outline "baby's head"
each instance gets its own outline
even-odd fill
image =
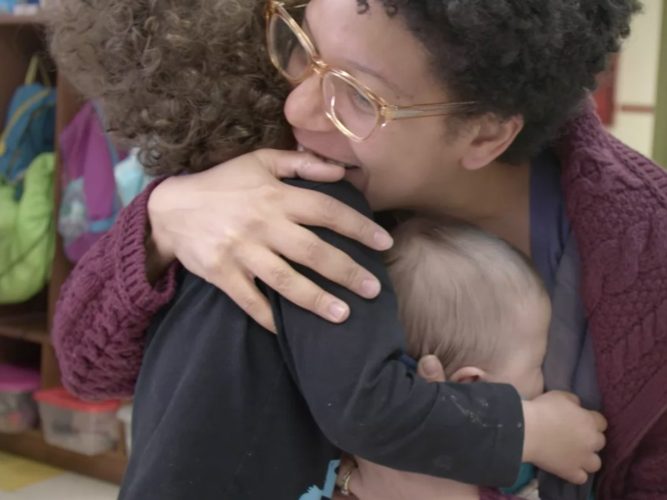
[[[441,360],[448,380],[459,382],[479,380],[483,381],[509,383],[515,386],[524,399],[532,399],[543,392],[542,362],[545,354],[551,310],[549,298],[540,279],[525,258],[503,241],[466,224],[455,222],[441,222],[426,218],[414,217],[400,224],[394,232],[395,245],[388,256],[388,268],[397,296],[401,320],[407,332],[409,352],[414,358],[433,353]]]
[[[294,146],[291,131],[284,118],[283,107],[290,86],[273,67],[267,54],[263,13],[265,0],[63,0],[49,3],[48,12],[51,51],[62,73],[88,98],[99,100],[110,129],[122,144],[139,147],[142,163],[152,175],[167,175],[198,171],[259,148],[289,148]]]

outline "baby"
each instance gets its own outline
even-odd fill
[[[388,255],[387,263],[398,301],[400,318],[407,334],[408,353],[416,359],[429,354],[436,355],[442,364],[447,380],[460,383],[488,382],[513,384],[524,400],[535,398],[543,392],[542,364],[545,355],[551,310],[550,300],[539,277],[525,258],[503,241],[466,224],[457,222],[440,222],[432,219],[413,217],[398,225],[394,233],[395,245]],[[360,460],[360,474],[380,474],[398,487],[404,485],[406,498],[433,499],[477,499],[484,495],[477,486],[396,471]],[[358,500],[381,500],[360,494]],[[354,494],[354,476],[348,483]]]

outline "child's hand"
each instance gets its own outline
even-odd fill
[[[586,410],[581,407],[578,398],[572,394],[553,390],[534,399],[523,403],[525,427],[525,435],[523,461],[531,463],[574,484],[585,484],[589,474],[597,472],[602,466],[599,454],[606,442],[603,434],[607,427],[607,422],[600,413]]]
[[[148,206],[151,234],[147,247],[161,264],[177,258],[188,270],[223,290],[251,317],[266,328],[275,331],[272,312],[265,296],[259,292],[254,282],[257,277],[292,302],[333,322],[343,322],[349,314],[349,306],[325,292],[293,269],[285,259],[305,265],[325,277],[366,298],[374,298],[380,291],[380,282],[343,252],[324,242],[302,225],[308,225],[328,228],[377,250],[387,250],[393,242],[385,230],[350,207],[324,194],[287,185],[278,179],[289,177],[298,177],[317,182],[334,182],[343,178],[346,170],[307,153],[270,150],[262,150],[239,157],[204,172],[167,179],[152,192]]]
[[[604,431],[608,428],[605,418],[599,413],[582,409],[577,397],[571,393],[551,391],[523,404],[525,431],[523,461],[531,463],[574,484],[585,484],[589,474],[597,472],[601,466],[599,452],[605,445]],[[420,358],[418,366],[418,374],[429,382],[445,382],[444,369],[437,357],[430,355]]]

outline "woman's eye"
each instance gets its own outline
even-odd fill
[[[350,86],[350,92],[349,92],[353,105],[359,110],[365,113],[370,113],[374,111],[374,107],[371,101],[362,93],[354,87]]]

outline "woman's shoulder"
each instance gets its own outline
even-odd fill
[[[586,113],[572,123],[561,143],[562,182],[568,215],[576,236],[583,266],[587,270],[584,285],[584,292],[588,308],[592,310],[604,294],[638,292],[646,287],[646,277],[667,279],[667,263],[660,256],[667,245],[667,171],[621,142],[606,131],[594,115]]]
[[[562,182],[568,213],[574,227],[578,227],[580,232],[590,233],[599,242],[612,239],[623,239],[630,233],[640,239],[647,230],[641,228],[660,227],[667,219],[667,171],[620,141],[605,130],[593,111],[589,110],[569,124],[560,141],[558,149],[562,166]],[[653,242],[663,244],[667,242]]]
[[[588,109],[565,127],[558,144],[558,151],[563,168],[562,182],[569,202],[578,205],[584,203],[601,203],[606,200],[618,212],[641,213],[642,211],[667,210],[667,171],[655,163],[616,138],[604,128],[593,110]],[[640,198],[647,203],[635,203]]]

